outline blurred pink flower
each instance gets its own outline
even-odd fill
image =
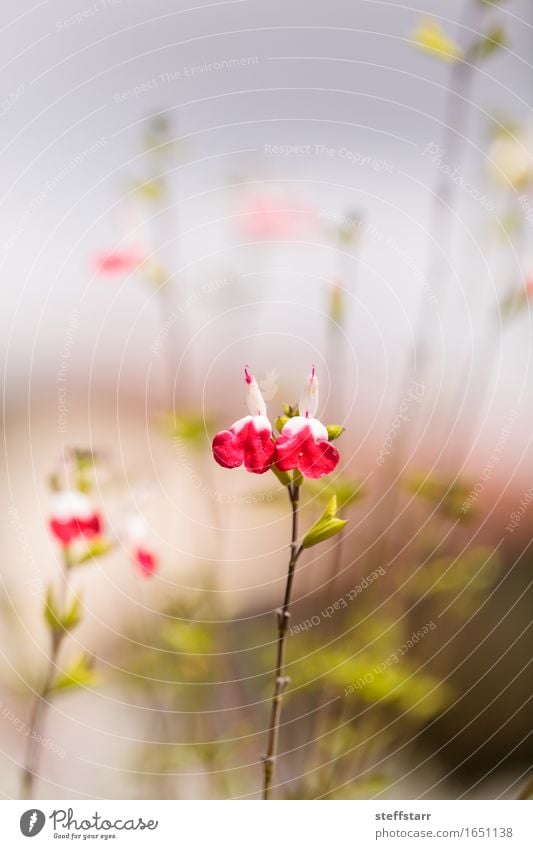
[[[159,560],[151,539],[151,530],[145,518],[139,513],[132,510],[127,512],[123,519],[121,532],[120,535],[127,549],[132,560],[139,568],[143,577],[152,577],[156,572]]]
[[[89,497],[76,490],[64,490],[53,496],[49,523],[49,527],[52,533],[65,548],[80,537],[89,538],[99,535],[102,529],[102,519]]]
[[[291,418],[286,422],[276,443],[275,465],[282,471],[289,471],[296,468],[306,477],[317,479],[333,471],[338,464],[339,454],[336,448],[329,442],[327,429],[318,419],[314,418],[318,405],[318,380],[313,366],[299,404],[299,415]]]
[[[236,468],[243,464],[250,473],[263,474],[271,468],[275,450],[275,444],[272,437],[272,427],[267,417],[265,403],[255,379],[245,367],[245,381],[247,385],[246,400],[248,408],[250,414],[236,421],[229,429],[217,433],[212,444],[214,458],[218,464],[226,468]]]
[[[110,275],[116,275],[127,274],[142,265],[145,260],[145,256],[138,246],[132,246],[132,247],[120,249],[112,249],[109,251],[100,253],[94,257],[92,265],[96,273]]]
[[[298,201],[292,201],[288,198],[269,196],[262,196],[251,201],[245,208],[241,226],[242,235],[246,238],[260,240],[267,239],[290,239],[301,235],[312,228],[315,222],[315,210]]]

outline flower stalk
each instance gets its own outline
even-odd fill
[[[266,753],[263,759],[264,768],[263,799],[271,800],[275,761],[277,753],[282,700],[285,690],[291,679],[285,675],[285,659],[286,639],[290,614],[290,608],[292,589],[296,565],[304,546],[297,543],[298,533],[299,485],[293,483],[287,488],[292,509],[292,528],[289,565],[284,599],[282,607],[277,611],[278,632],[274,690],[271,705],[271,710]]]

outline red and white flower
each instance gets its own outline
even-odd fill
[[[138,513],[131,512],[125,517],[121,534],[122,539],[133,561],[140,570],[144,577],[152,577],[157,569],[158,563],[158,557],[152,542],[150,528],[145,518]]]
[[[248,471],[257,474],[263,474],[271,468],[276,448],[272,435],[272,427],[267,416],[265,403],[255,379],[245,367],[246,399],[249,414],[235,422],[229,429],[217,433],[212,444],[214,458],[220,465],[226,468],[236,468],[243,464]]]
[[[306,477],[318,479],[332,472],[338,464],[339,454],[336,448],[329,442],[327,429],[315,416],[318,405],[318,380],[313,366],[299,405],[299,415],[289,419],[283,427],[276,444],[275,464],[282,472],[297,469]]]
[[[102,519],[91,500],[88,496],[76,490],[65,490],[53,495],[52,507],[49,522],[50,530],[59,542],[66,547],[79,538],[91,538],[100,534],[102,529]]]

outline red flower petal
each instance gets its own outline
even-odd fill
[[[275,451],[275,444],[273,440],[269,423],[263,416],[249,416],[238,421],[228,430],[218,433],[215,437],[212,444],[214,459],[222,466],[226,468],[235,468],[244,464],[247,471],[258,474],[263,474],[271,468]]]
[[[157,567],[157,558],[152,552],[147,549],[138,546],[133,552],[133,558],[140,567],[143,575],[146,577],[152,577]]]
[[[65,521],[52,518],[49,523],[50,529],[56,538],[60,541],[62,545],[67,546],[74,540],[81,536],[90,537],[97,535],[101,532],[101,520],[97,513],[87,519],[73,517]]]
[[[291,419],[284,428],[276,444],[276,454],[275,463],[280,470],[287,471],[298,468],[304,476],[317,479],[333,471],[339,460],[339,454],[336,448],[325,439],[320,437],[322,433],[326,433],[325,427],[315,420],[298,419]]]
[[[214,458],[218,464],[226,468],[235,468],[242,465],[244,457],[244,451],[241,438],[231,430],[228,430],[217,433],[213,440],[212,447]]]
[[[326,441],[315,442],[311,438],[306,444],[303,455],[300,459],[299,468],[303,475],[310,478],[317,479],[330,473],[334,470],[338,463],[339,459],[339,453],[335,447],[330,443]]]

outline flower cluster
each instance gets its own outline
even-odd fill
[[[70,565],[81,564],[108,553],[114,545],[106,538],[104,517],[88,493],[71,484],[68,488],[56,490],[52,496],[48,524],[49,529],[61,547]],[[130,557],[144,577],[150,577],[155,573],[158,563],[158,558],[153,546],[150,529],[144,517],[135,509],[126,509],[123,513],[118,523],[120,527],[116,534],[117,539],[126,549]]]
[[[286,472],[297,470],[305,477],[318,479],[332,472],[338,464],[340,454],[330,441],[327,427],[315,417],[318,406],[318,379],[314,367],[305,385],[296,415],[281,418],[281,433],[276,440],[268,417],[265,403],[255,379],[245,367],[246,399],[249,414],[235,422],[231,427],[216,434],[213,441],[213,455],[218,464],[226,468],[235,468],[244,465],[248,472],[262,474],[271,469]]]

